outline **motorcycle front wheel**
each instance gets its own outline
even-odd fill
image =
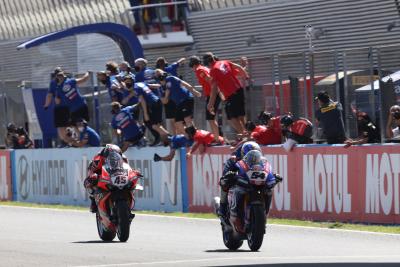
[[[235,239],[232,231],[226,231],[224,227],[222,226],[223,241],[225,246],[230,250],[236,250],[240,248],[242,246],[243,242],[242,240]]]
[[[121,242],[125,242],[129,239],[130,231],[130,210],[127,201],[121,201],[123,200],[116,202],[117,214],[118,218],[117,233],[118,238]]]
[[[265,226],[266,220],[265,211],[264,207],[260,205],[256,205],[251,208],[251,228],[247,235],[248,243],[249,248],[253,251],[258,251],[261,246],[262,245],[265,232]]]
[[[101,221],[100,216],[98,212],[96,212],[96,220],[98,233],[100,238],[104,241],[108,241],[108,242],[112,241],[115,237],[116,236],[116,232],[114,231],[105,229]]]

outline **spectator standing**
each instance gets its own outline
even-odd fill
[[[242,67],[227,60],[223,60],[217,61],[212,53],[208,53],[203,56],[203,63],[210,68],[210,75],[212,79],[210,99],[208,105],[208,109],[211,113],[215,113],[214,107],[219,88],[225,99],[225,111],[229,122],[238,134],[243,134],[245,130],[244,123],[245,125],[245,98],[243,89],[237,77],[238,76],[243,76],[248,78],[246,71]]]
[[[124,61],[119,64],[119,73],[118,75],[121,79],[127,76],[131,76],[134,80],[135,76],[132,72],[132,70],[129,63],[126,61]]]
[[[182,58],[178,60],[178,61],[171,64],[168,64],[164,57],[158,57],[156,63],[156,69],[160,69],[166,72],[170,75],[178,77],[178,71],[177,73],[178,67],[182,65],[186,58]],[[175,120],[176,106],[175,102],[171,101],[168,101],[168,103],[164,104],[165,118],[167,122],[167,124],[171,130],[171,132],[175,134],[176,133],[175,124]],[[161,88],[162,90],[162,97],[166,96],[165,95],[165,88]]]
[[[374,124],[368,114],[364,112],[357,112],[356,117],[357,115],[357,118],[358,138],[354,140],[350,139],[345,141],[345,147],[350,147],[348,146],[355,145],[369,143],[380,143],[381,141],[379,128]]]
[[[210,70],[206,67],[201,65],[200,58],[196,56],[192,56],[189,60],[189,65],[195,73],[198,81],[201,86],[202,86],[203,90],[203,94],[206,98],[206,105],[205,109],[206,113],[206,119],[210,126],[212,132],[217,139],[220,134],[218,123],[216,117],[216,116],[221,100],[220,92],[218,91],[215,102],[213,108],[214,112],[212,114],[207,107],[210,100],[211,86],[212,79],[210,75]],[[214,140],[217,141],[219,140]]]
[[[57,93],[57,74],[63,72],[62,67],[57,67],[52,74],[52,78],[50,82],[49,88],[43,108],[46,111],[54,99],[55,104],[54,109],[54,125],[57,130],[58,136],[63,142],[68,142],[68,138],[66,134],[66,128],[69,126],[70,112],[69,108],[65,99],[60,97]]]
[[[89,72],[85,73],[83,77],[77,79],[73,78],[67,78],[64,72],[60,72],[56,74],[57,82],[57,86],[56,88],[57,96],[60,97],[62,102],[67,104],[69,108],[70,112],[70,121],[73,125],[77,121],[81,119],[86,119],[84,120],[89,121],[89,115],[88,108],[87,104],[85,100],[82,96],[77,86],[82,84],[86,82],[89,78]]]
[[[244,56],[240,58],[240,65],[243,69],[246,72],[247,76],[238,76],[238,79],[240,83],[242,88],[246,89],[248,91],[250,88],[249,78],[248,71],[248,61],[247,57],[244,57]]]
[[[317,110],[315,114],[318,125],[321,127],[328,144],[342,144],[346,140],[346,136],[345,131],[343,119],[343,110],[342,106],[339,102],[335,102],[331,100],[327,92],[323,91],[320,91],[315,99],[318,100],[319,109]]]
[[[399,105],[395,105],[390,108],[390,111],[386,128],[386,132],[387,138],[392,139],[400,139],[400,107]],[[395,126],[394,127],[394,128],[391,127]]]
[[[194,98],[193,94],[197,97],[201,97],[201,93],[196,90],[193,86],[175,76],[170,76],[165,72],[157,68],[156,73],[156,78],[165,89],[165,95],[162,99],[163,103],[165,104],[172,100],[177,106],[175,117],[175,127],[178,134],[184,134],[184,126],[188,127],[193,125]]]
[[[144,127],[139,125],[137,121],[134,119],[133,112],[136,106],[128,106],[123,108],[119,102],[112,102],[111,105],[113,117],[112,120],[111,125],[114,130],[115,137],[116,136],[122,135],[123,139],[123,144],[121,148],[122,152],[125,152],[129,146],[142,145],[142,139],[144,136]]]
[[[143,82],[150,83],[154,82],[154,77],[155,73],[154,69],[148,68],[147,65],[148,61],[146,59],[142,58],[139,58],[135,60],[135,69],[136,73],[135,78],[135,82]]]
[[[100,145],[100,137],[98,133],[95,130],[88,126],[87,121],[83,119],[77,121],[75,126],[76,126],[80,134],[79,135],[79,140],[73,142],[71,146],[78,147],[99,147]]]
[[[173,76],[174,76],[178,77],[178,68],[183,64],[186,59],[185,58],[181,58],[175,62],[171,64],[168,63],[164,57],[158,57],[156,61],[156,69],[160,69],[164,71]]]
[[[113,61],[111,61],[106,63],[106,70],[109,78],[107,83],[106,84],[110,97],[112,102],[116,101],[121,103],[121,102],[123,98],[123,93],[122,86],[120,82],[120,74],[117,63]]]
[[[168,136],[168,132],[162,125],[162,103],[159,97],[144,83],[135,83],[134,88],[137,95],[138,95],[139,101],[142,107],[144,116],[144,122],[147,128],[149,128],[154,136],[155,139],[151,146],[157,145],[161,141],[160,137],[164,137]]]

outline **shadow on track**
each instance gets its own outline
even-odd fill
[[[210,253],[232,253],[247,252],[251,252],[251,250],[245,250],[241,249],[237,250],[221,249],[217,249],[213,250],[206,250],[203,252]]]
[[[70,243],[77,244],[94,244],[109,243],[122,243],[118,241],[110,241],[94,240],[91,240],[87,241],[75,241]]]
[[[298,263],[266,264],[260,264],[238,265],[229,265],[229,267],[249,266],[252,267],[399,267],[400,263],[352,263],[345,262],[341,263]],[[224,267],[228,265],[220,265],[218,266],[214,266],[217,267]]]

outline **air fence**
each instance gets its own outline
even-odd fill
[[[299,145],[291,152],[286,152],[280,145],[263,147],[263,154],[271,163],[273,169],[284,177],[284,181],[275,188],[270,216],[280,218],[292,218],[306,220],[353,222],[390,224],[400,224],[400,146],[393,144],[365,145],[345,148],[341,145],[330,146],[326,145]],[[213,212],[213,198],[219,195],[218,181],[222,173],[223,164],[230,154],[229,147],[209,147],[204,154],[195,153],[191,159],[186,159],[185,150],[181,149],[172,162],[153,162],[154,152],[163,155],[168,153],[168,149],[159,147],[137,149],[131,147],[126,154],[132,167],[140,169],[145,178],[140,183],[144,186],[144,190],[137,193],[136,207],[141,210],[197,212]],[[0,200],[9,200],[38,203],[89,206],[88,196],[83,186],[88,162],[100,148],[67,149],[0,150]]]

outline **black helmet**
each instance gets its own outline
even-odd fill
[[[282,115],[281,121],[280,119],[281,124],[287,127],[291,125],[294,121],[292,116],[290,115],[284,115],[283,117]]]
[[[13,123],[8,123],[7,127],[7,131],[12,132],[12,131],[16,131],[17,129],[16,125]]]
[[[201,61],[199,57],[197,56],[191,56],[189,60],[189,67],[191,67],[192,69],[193,66],[201,64]]]
[[[262,124],[267,124],[270,119],[272,118],[272,114],[265,111],[261,111],[258,117],[259,122]]]

